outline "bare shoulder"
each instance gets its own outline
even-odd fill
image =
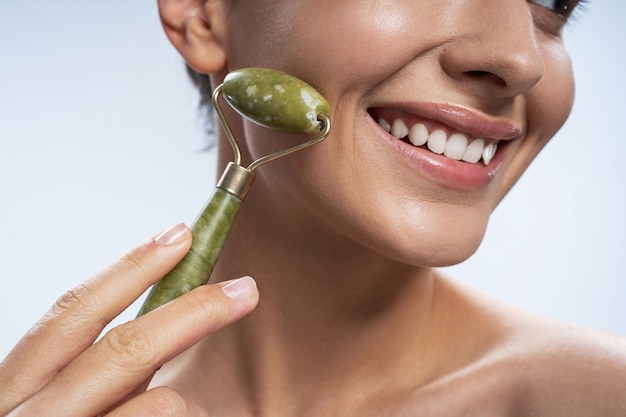
[[[538,316],[469,292],[469,296],[482,310],[486,317],[490,317],[502,336],[499,341],[475,366],[476,375],[484,375],[483,396],[495,395],[507,399],[507,409],[516,411],[515,415],[534,416],[554,416],[583,417],[596,416],[611,417],[626,416],[626,338]]]
[[[626,416],[626,339],[584,328],[535,317],[527,317],[527,321],[512,334],[509,346],[518,349],[520,358],[528,358],[522,372],[525,392],[534,411],[531,415],[606,416]]]

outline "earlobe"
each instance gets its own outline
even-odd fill
[[[203,0],[158,0],[161,21],[166,34],[170,41],[179,52],[190,67],[201,73],[210,74],[218,72],[226,66],[226,56],[223,44],[222,29],[219,23],[224,22],[223,16],[218,16],[223,8],[214,4],[222,2],[207,2]]]

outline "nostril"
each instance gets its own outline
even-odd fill
[[[480,81],[487,81],[502,86],[506,86],[505,80],[499,76],[491,72],[485,71],[476,70],[474,71],[467,71],[463,73],[467,76],[472,79]]]

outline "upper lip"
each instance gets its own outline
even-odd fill
[[[505,118],[490,116],[483,113],[458,104],[444,103],[398,103],[396,104],[390,104],[371,106],[381,109],[396,109],[417,117],[434,120],[447,126],[454,130],[467,134],[474,137],[480,137],[485,139],[504,140],[511,140],[520,137],[522,130],[518,123]]]

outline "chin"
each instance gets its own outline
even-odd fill
[[[414,249],[410,252],[409,264],[422,267],[445,267],[458,264],[463,262],[470,258],[477,250],[485,233],[480,233],[469,236],[454,235],[449,239],[442,239],[441,235],[436,238],[436,244],[427,245],[425,249],[417,251]]]
[[[429,220],[401,221],[397,218],[387,223],[387,227],[381,227],[369,228],[369,237],[361,235],[361,242],[388,259],[418,267],[444,267],[462,263],[473,255],[479,247],[485,234],[488,218],[481,216],[475,215],[471,216],[457,217],[453,220],[440,216]],[[379,230],[384,230],[386,234],[380,235]],[[370,245],[366,244],[369,239]]]

